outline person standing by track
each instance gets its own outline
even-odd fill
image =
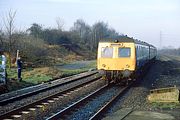
[[[17,66],[18,78],[19,81],[22,81],[21,75],[22,69],[22,62],[21,57],[18,57],[17,62]]]

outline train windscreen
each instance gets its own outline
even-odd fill
[[[131,53],[130,50],[131,52],[130,48],[120,48],[118,49],[119,53],[118,51],[118,57],[130,57]]]
[[[113,56],[113,48],[111,47],[102,47],[101,50],[101,57],[104,58],[112,58]]]

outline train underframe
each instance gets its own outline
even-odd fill
[[[142,66],[133,71],[127,70],[103,70],[103,75],[108,84],[112,82],[119,84],[128,85],[129,81],[135,80],[139,78],[142,78],[144,76],[151,65],[155,60],[155,58],[151,60]]]
[[[103,73],[105,80],[106,80],[108,84],[112,82],[116,83],[117,84],[122,84],[127,85],[129,82],[130,81],[135,79],[135,75],[133,71],[125,70],[126,71],[112,70],[107,70],[109,71],[104,70],[104,75]]]

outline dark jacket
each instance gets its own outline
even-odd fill
[[[17,61],[17,65],[18,69],[22,69],[22,62],[19,58]]]

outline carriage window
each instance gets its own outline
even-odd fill
[[[101,57],[106,58],[112,58],[113,56],[113,48],[108,47],[105,47],[101,48]]]
[[[130,57],[131,52],[130,54],[130,48],[119,48],[119,52],[118,56],[121,57]]]

